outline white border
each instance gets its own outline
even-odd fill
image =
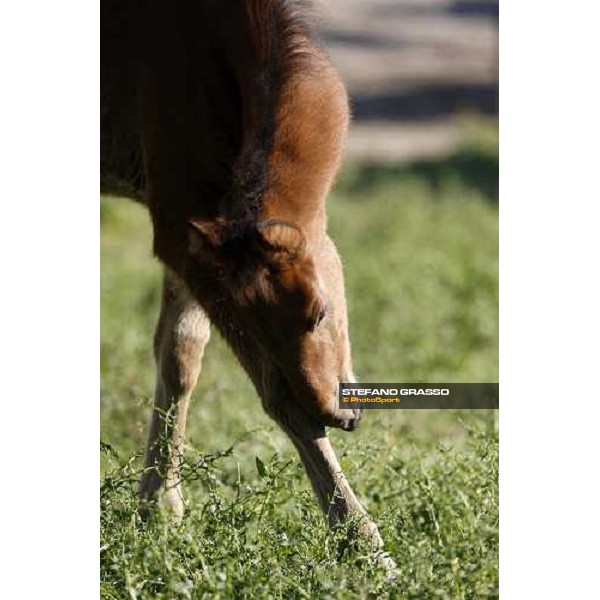
[[[591,2],[506,2],[501,3],[500,99],[501,141],[500,219],[501,241],[501,390],[500,429],[501,593],[504,598],[580,598],[597,596],[598,535],[599,411],[600,394],[595,381],[600,363],[598,348],[600,297],[598,193],[599,149],[598,25],[600,21],[598,5]]]
[[[56,598],[78,600],[97,597],[99,574],[98,442],[99,342],[99,240],[98,171],[99,147],[99,6],[98,2],[4,2],[0,17],[0,155],[2,191],[0,245],[2,284],[2,407],[1,422],[2,491],[0,498],[2,561],[2,595],[7,598]]]

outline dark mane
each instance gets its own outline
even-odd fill
[[[286,85],[296,76],[309,69],[315,57],[314,49],[317,44],[315,29],[311,16],[312,4],[305,0],[248,0],[240,3],[248,15],[246,37],[250,43],[246,49],[251,52],[251,63],[243,62],[244,68],[237,72],[241,84],[245,115],[251,114],[251,119],[245,118],[243,147],[234,167],[232,186],[225,211],[243,221],[254,219],[259,211],[262,197],[268,185],[269,175],[269,160],[277,127],[279,103]]]

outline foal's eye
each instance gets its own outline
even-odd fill
[[[318,312],[317,317],[315,323],[315,327],[319,325],[327,315],[327,307],[325,306]]]
[[[311,317],[308,322],[308,329],[313,332],[320,324],[326,316],[328,311],[326,306],[321,306]]]

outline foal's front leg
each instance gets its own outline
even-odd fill
[[[330,525],[334,526],[348,519],[356,519],[360,537],[368,542],[371,550],[377,554],[378,561],[386,570],[390,577],[394,576],[396,566],[394,560],[383,552],[383,541],[375,523],[357,498],[342,470],[330,441],[324,429],[300,421],[289,434],[298,451],[323,512],[327,515]]]
[[[291,396],[289,388],[281,378],[276,375],[263,378],[262,394],[264,409],[282,428],[288,435],[296,447],[316,495],[321,508],[326,515],[331,526],[335,526],[349,519],[356,519],[359,536],[368,542],[371,550],[376,556],[378,561],[386,571],[390,579],[396,578],[396,563],[383,549],[383,542],[376,525],[355,495],[341,468],[324,426],[316,422],[301,409]]]
[[[154,346],[157,371],[155,394],[155,404],[147,444],[145,467],[139,490],[140,499],[146,504],[154,499],[161,486],[165,483],[165,501],[176,515],[182,516],[184,509],[180,478],[180,471],[183,455],[183,443],[187,413],[191,396],[200,372],[203,353],[210,336],[210,325],[207,316],[177,277],[169,272],[165,272],[161,310],[155,334]]]

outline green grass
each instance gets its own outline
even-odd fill
[[[328,531],[291,444],[261,410],[260,403],[242,370],[215,331],[207,350],[202,374],[189,415],[186,478],[187,515],[177,524],[159,511],[148,524],[141,524],[136,513],[135,489],[151,406],[153,378],[151,340],[158,307],[161,269],[152,257],[149,218],[140,207],[122,200],[102,200],[101,437],[103,442],[101,482],[101,592],[103,598],[415,598],[485,598],[498,596],[498,552],[497,413],[493,411],[368,411],[356,433],[330,432],[343,466],[359,497],[378,523],[387,548],[399,565],[398,581],[390,584],[369,555],[360,549],[343,553],[343,532]],[[372,166],[347,166],[329,202],[330,229],[344,260],[356,372],[363,381],[498,382],[497,243],[497,138],[490,140],[476,141],[450,160],[395,169]]]

